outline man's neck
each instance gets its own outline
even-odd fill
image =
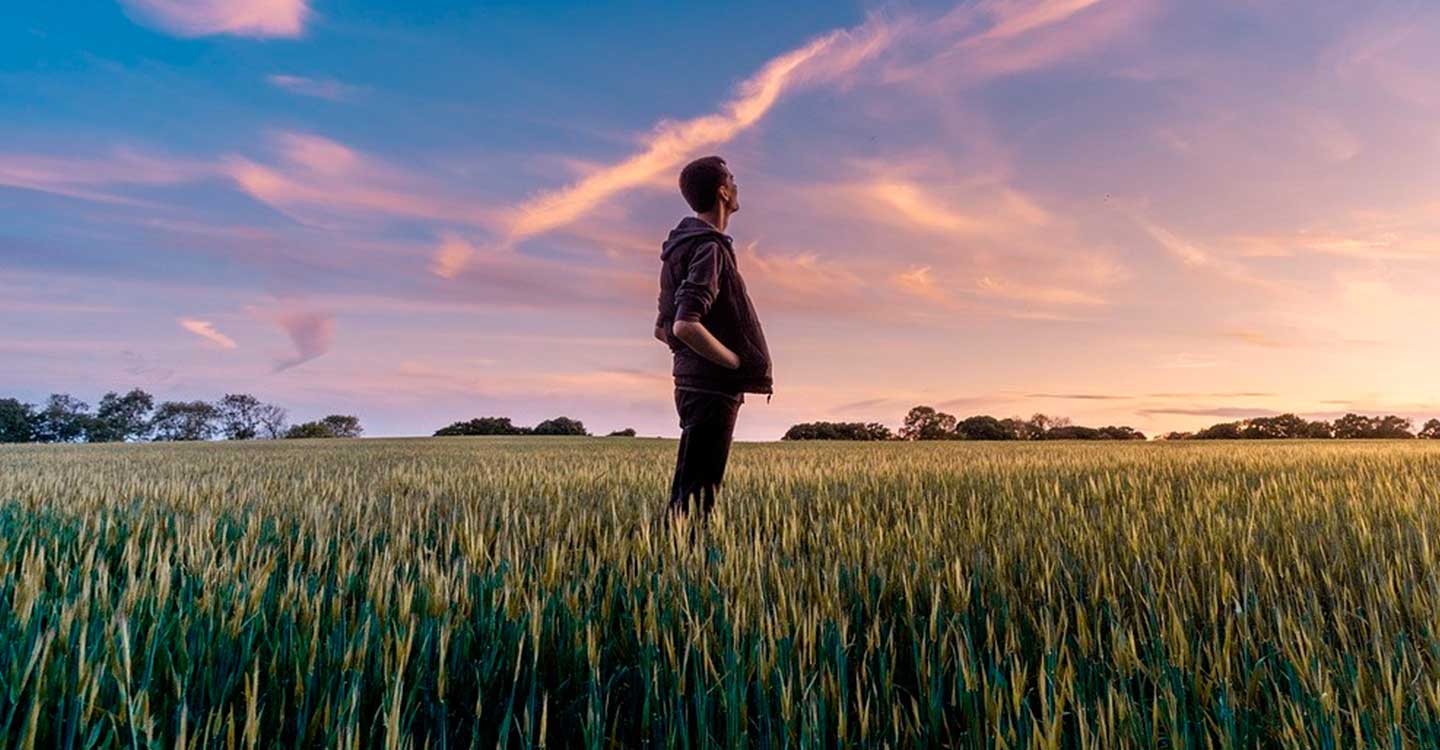
[[[712,226],[718,231],[723,233],[728,223],[728,213],[717,207],[717,210],[701,213],[696,213],[697,218],[705,221]]]

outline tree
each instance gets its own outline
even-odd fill
[[[1342,439],[1357,439],[1373,437],[1376,430],[1375,422],[1371,417],[1350,413],[1336,420],[1334,424],[1335,437]]]
[[[1186,431],[1173,431],[1161,435],[1159,439],[1166,441],[1183,440],[1194,439],[1194,433]]]
[[[35,432],[37,441],[46,443],[59,442],[74,442],[83,438],[89,430],[93,418],[89,411],[89,405],[66,394],[52,394],[47,401],[45,408],[39,412]]]
[[[0,399],[0,443],[27,443],[35,440],[38,416],[33,405],[11,398]]]
[[[145,439],[150,433],[150,415],[154,407],[154,398],[144,390],[136,388],[122,395],[109,391],[102,397],[86,437],[89,442],[113,442]]]
[[[167,401],[162,403],[157,407],[151,420],[151,424],[156,440],[167,441],[193,441],[210,439],[215,433],[218,412],[215,406],[207,402],[198,400],[189,402]]]
[[[357,416],[351,415],[328,415],[320,421],[331,431],[333,437],[340,438],[358,438],[363,433],[363,429]]]
[[[1242,438],[1261,439],[1292,439],[1304,437],[1310,424],[1301,417],[1291,413],[1276,416],[1255,418],[1245,421],[1241,429]]]
[[[1047,432],[1051,429],[1059,427],[1067,427],[1071,425],[1070,419],[1065,417],[1053,417],[1040,413],[1036,413],[1028,420],[1026,432],[1028,439],[1045,439]]]
[[[607,437],[635,437],[637,433],[634,428],[625,428],[623,429],[615,430],[608,434]]]
[[[284,435],[285,439],[331,438],[335,437],[328,426],[319,421],[311,421],[291,426]]]
[[[1195,433],[1194,439],[1206,440],[1221,439],[1240,439],[1242,436],[1241,422],[1218,423]]]
[[[1410,439],[1414,437],[1411,431],[1412,421],[1408,418],[1395,415],[1387,415],[1374,422],[1375,430],[1374,437],[1385,439]]]
[[[1000,420],[987,415],[969,417],[959,422],[956,427],[957,436],[969,440],[1010,440],[1017,439],[1017,435],[1006,427]]]
[[[258,436],[265,439],[280,439],[284,437],[287,429],[288,411],[282,407],[273,404],[265,403],[260,406],[256,413],[256,419],[258,423]]]
[[[931,407],[922,405],[914,407],[908,412],[899,434],[901,439],[910,440],[927,440],[950,439],[955,437],[956,420],[954,416],[938,411]]]
[[[1440,439],[1440,419],[1433,418],[1425,422],[1421,430],[1417,436],[1421,438],[1432,439]]]
[[[466,421],[453,423],[448,426],[435,431],[434,436],[466,436],[489,435],[518,435],[524,432],[523,428],[514,426],[509,417],[481,417]]]
[[[590,434],[585,430],[582,422],[562,416],[542,421],[531,430],[531,434],[552,436],[563,435],[582,436]]]
[[[1107,426],[1099,428],[1100,439],[1123,440],[1146,440],[1145,434],[1128,426]]]
[[[1329,439],[1334,437],[1334,426],[1328,421],[1321,420],[1310,422],[1307,424],[1301,437],[1312,439]]]
[[[250,440],[259,436],[261,428],[261,410],[264,404],[255,397],[248,394],[227,394],[216,403],[220,434],[227,440]]]
[[[891,440],[895,437],[888,427],[879,423],[864,423],[854,422],[844,423],[822,422],[814,422],[792,425],[781,440],[846,440],[869,441]]]
[[[291,439],[318,438],[357,438],[364,432],[357,417],[350,415],[330,415],[320,420],[303,423],[290,427],[283,437]]]

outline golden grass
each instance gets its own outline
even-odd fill
[[[0,747],[905,747],[1046,748],[1435,747],[1440,740],[1440,674],[1439,445],[1423,442],[1135,444],[1097,443],[737,444],[713,522],[692,536],[661,518],[676,443],[641,439],[455,439],[0,448]]]

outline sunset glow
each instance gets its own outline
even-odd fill
[[[360,415],[368,435],[418,435],[471,416],[510,416],[518,425],[566,414],[598,433],[631,426],[642,435],[678,435],[668,350],[653,338],[660,242],[686,211],[675,177],[687,159],[721,153],[738,177],[742,208],[729,227],[774,359],[775,397],[746,399],[736,438],[776,440],[790,424],[818,420],[899,422],[911,406],[925,403],[959,416],[1061,414],[1084,424],[1127,424],[1150,434],[1287,411],[1327,419],[1350,411],[1440,417],[1440,340],[1430,310],[1440,284],[1440,8],[1412,2],[1103,0],[771,4],[596,4],[266,0],[101,0],[7,8],[0,52],[0,394],[35,402],[62,391],[94,403],[104,391],[141,387],[166,400],[251,392],[307,420],[334,412]]]

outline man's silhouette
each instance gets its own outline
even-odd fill
[[[731,237],[724,233],[731,215],[739,210],[738,187],[723,158],[710,155],[686,164],[679,177],[680,191],[696,215],[682,219],[663,244],[655,338],[667,343],[672,351],[676,406],[682,431],[669,504],[672,513],[684,516],[695,502],[702,516],[709,513],[722,482],[738,412],[746,392],[772,394],[771,360],[761,326],[738,268]]]

